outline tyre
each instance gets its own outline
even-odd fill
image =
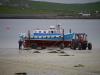
[[[83,44],[82,46],[82,50],[86,50],[87,46],[87,44]]]
[[[78,45],[78,50],[81,50],[82,49],[81,44],[80,42]]]
[[[76,47],[74,45],[73,49],[76,50]]]
[[[88,50],[91,50],[92,48],[92,44],[90,43],[88,43]]]
[[[37,49],[38,45],[37,47],[37,44],[33,43],[31,46],[32,49]]]
[[[60,44],[60,47],[59,45],[60,49],[64,49],[64,44],[62,44],[64,43]]]
[[[75,42],[73,45],[72,43],[71,49],[76,50],[76,47],[77,49]]]
[[[46,47],[42,47],[42,49],[46,49]]]

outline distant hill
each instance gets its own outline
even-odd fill
[[[44,2],[36,1],[32,1],[28,7],[26,6],[20,7],[22,6],[14,6],[12,5],[13,6],[9,5],[5,6],[7,5],[2,5],[1,3],[0,8],[0,14],[15,14],[19,15],[17,14],[22,15],[20,14],[25,15],[23,14],[28,15],[35,15],[33,14],[38,15],[36,14],[41,15],[49,15],[50,16],[51,15],[56,16],[54,15],[59,16],[78,16],[80,12],[86,13],[90,13],[94,15],[97,10],[99,14],[100,10],[100,2],[91,3],[79,4],[66,4],[58,3]]]
[[[33,2],[32,7],[33,10],[37,10],[33,12],[35,12],[39,13],[36,11],[41,11],[41,13],[53,13],[65,15],[75,15],[80,12],[87,12],[85,13],[91,12],[92,13],[96,11],[100,11],[100,2],[91,3],[83,4],[64,4],[56,3],[42,2]]]

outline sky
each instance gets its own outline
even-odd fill
[[[74,3],[84,3],[93,2],[100,1],[100,0],[34,0],[37,1],[46,1],[50,2],[63,3],[67,3],[65,4]]]

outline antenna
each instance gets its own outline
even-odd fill
[[[28,39],[30,39],[30,30],[28,30]]]
[[[60,24],[58,24],[57,27],[57,32],[60,33],[61,27],[60,29]]]
[[[71,28],[69,29],[69,33],[72,33]]]

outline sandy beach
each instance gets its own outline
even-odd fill
[[[22,73],[24,72],[28,74],[26,75],[100,75],[100,49],[86,50],[72,50],[68,48],[66,48],[62,50],[61,50],[57,48],[52,48],[41,50],[34,50],[36,49],[28,50],[23,50],[19,51],[18,49],[10,48],[12,49],[8,48],[1,48],[0,51],[0,75],[15,75],[15,73]],[[34,52],[38,51],[41,53],[36,53]],[[52,51],[54,52],[56,53],[52,53]]]

